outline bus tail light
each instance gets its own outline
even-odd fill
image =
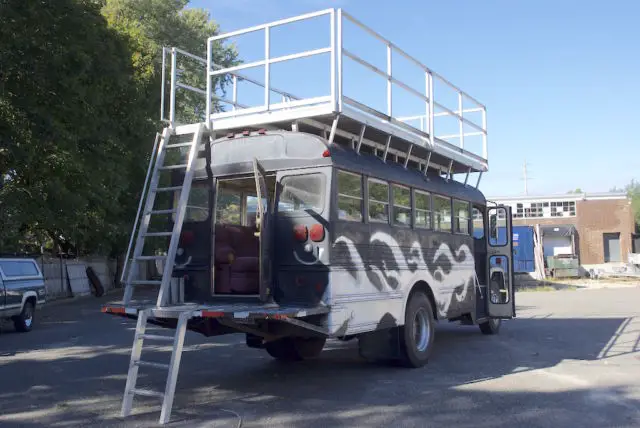
[[[312,241],[318,242],[323,240],[324,238],[325,233],[324,228],[321,224],[314,224],[310,229],[310,237]]]
[[[294,236],[297,241],[303,242],[307,241],[308,235],[308,231],[306,226],[302,225],[295,225],[293,230],[294,232]]]

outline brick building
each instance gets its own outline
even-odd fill
[[[592,194],[571,194],[547,196],[526,196],[495,198],[487,198],[495,202],[511,206],[514,226],[521,225],[540,225],[544,255],[574,254],[578,256],[581,265],[588,265],[615,262],[627,262],[629,253],[639,251],[634,244],[635,223],[630,200],[625,193],[596,193]]]

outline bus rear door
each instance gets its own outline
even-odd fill
[[[488,238],[487,242],[488,250],[488,283],[486,304],[489,317],[494,318],[515,318],[514,279],[512,249],[512,219],[511,208],[506,205],[488,208]]]

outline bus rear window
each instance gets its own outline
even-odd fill
[[[311,210],[318,212],[322,212],[324,201],[324,174],[315,173],[313,174],[288,176],[281,179],[282,190],[278,204],[278,212],[289,212]]]

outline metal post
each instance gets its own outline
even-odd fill
[[[464,183],[465,187],[467,185],[469,177],[471,172],[471,168],[469,168],[466,175]]]
[[[361,130],[359,135],[358,140],[356,151],[356,153],[359,153],[361,148],[362,143],[364,138],[364,134],[366,129],[366,125],[362,125]]]
[[[452,172],[453,160],[450,160],[447,173],[447,180],[450,180],[452,176]]]
[[[338,115],[337,114],[332,123],[332,124],[328,141],[328,144],[331,145],[333,144],[338,123],[340,116]]]
[[[238,80],[237,75],[234,74],[232,77],[232,85],[233,83],[232,92],[232,102],[233,100],[232,110],[234,111],[236,110],[237,100],[237,86]]]
[[[460,146],[463,150],[464,148],[464,132],[463,111],[463,100],[462,93],[458,91],[458,98],[459,116],[460,114],[459,121],[460,142]]]
[[[431,104],[430,89],[430,76],[428,72],[425,72],[425,96],[427,99],[425,102],[425,114],[424,118],[425,126],[423,130],[429,134],[431,134],[431,129],[429,123],[430,113],[431,107],[430,102]],[[422,119],[421,122],[422,125]]]
[[[387,44],[387,112],[389,117],[392,117],[392,49],[390,44]]]
[[[486,111],[486,107],[483,107],[483,112],[482,110],[483,116],[482,120],[483,134],[483,155],[484,159],[488,160],[488,155],[487,134],[487,124]]]
[[[431,146],[434,147],[435,143],[434,136],[435,131],[434,120],[434,96],[433,79],[433,75],[431,71],[428,72],[429,94],[429,137]]]
[[[409,159],[412,151],[413,145],[414,144],[411,144],[408,149],[404,164],[404,168],[406,169],[408,165]]]
[[[428,172],[429,164],[430,166],[430,161],[432,153],[433,152],[429,152],[428,155],[425,165],[424,175],[426,176]]]
[[[336,86],[336,36],[335,9],[332,9],[330,15],[330,36],[331,54],[330,63],[331,95],[332,104],[337,111]]]
[[[165,93],[166,65],[166,49],[163,45],[162,50],[162,59],[161,82],[161,99],[160,120],[164,120],[165,97]]]
[[[270,27],[266,26],[265,29],[265,108],[268,110],[270,106]]]
[[[342,53],[343,48],[342,25],[343,27],[342,9],[338,9],[337,16],[337,63],[338,61],[337,70],[337,86],[338,84],[337,93],[337,111],[342,113],[343,93],[343,51]]]
[[[174,127],[175,121],[175,105],[176,97],[177,75],[177,54],[174,46],[171,50],[171,81],[170,104],[170,117],[169,119],[171,127]]]
[[[387,140],[383,157],[383,161],[386,162],[387,157],[389,148],[390,146],[391,139],[391,135],[389,135],[387,139]]]
[[[207,128],[210,128],[211,109],[212,93],[212,85],[210,71],[211,73],[212,49],[212,42],[209,40],[207,40],[207,53],[206,76],[206,120]]]
[[[477,182],[476,187],[477,188],[479,187],[480,181],[482,177],[483,172],[481,171],[480,171]]]

